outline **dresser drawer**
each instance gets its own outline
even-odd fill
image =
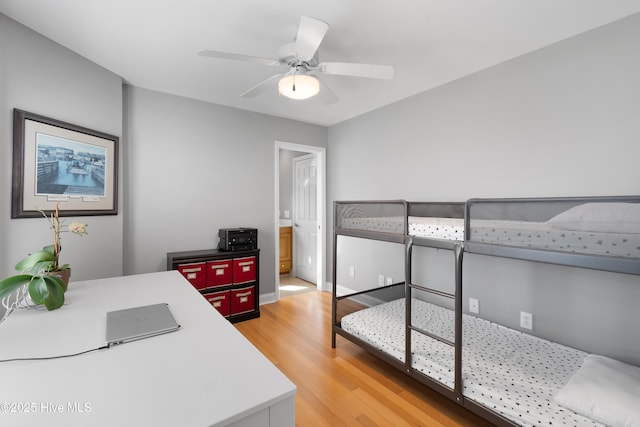
[[[255,286],[249,286],[243,288],[231,290],[231,314],[233,315],[251,311],[255,310]]]
[[[209,261],[206,263],[207,287],[211,287],[229,285],[232,283],[232,262],[231,258],[226,260]]]
[[[203,294],[203,295],[212,306],[221,314],[226,317],[230,315],[231,300],[230,299],[230,291],[226,290],[228,291],[211,292]]]
[[[206,263],[202,262],[200,263],[196,263],[184,264],[178,265],[177,270],[197,289],[202,289],[206,287]]]
[[[250,257],[246,257],[233,259],[233,283],[238,284],[256,281],[256,269],[257,265],[255,255]]]

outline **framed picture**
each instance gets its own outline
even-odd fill
[[[60,216],[111,215],[117,214],[117,187],[118,137],[24,111],[14,108],[13,174],[12,181],[12,218],[28,218],[41,216],[40,210],[46,212],[52,212],[58,203]]]

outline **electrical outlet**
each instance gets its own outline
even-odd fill
[[[386,285],[389,286],[393,284],[393,279],[391,277],[387,277],[386,280]]]
[[[380,286],[384,286],[385,280],[385,279],[384,275],[379,275],[378,278],[378,285]]]
[[[533,328],[533,315],[530,313],[520,311],[520,327],[525,329],[532,330]]]
[[[479,314],[479,300],[474,298],[469,298],[469,311],[470,313]]]
[[[355,277],[355,269],[352,265],[350,268],[349,266],[349,277]]]

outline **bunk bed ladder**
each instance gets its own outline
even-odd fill
[[[413,236],[407,234],[405,242],[405,337],[405,372],[411,376],[412,370],[411,333],[415,331],[428,337],[437,340],[454,348],[454,399],[459,403],[463,403],[462,358],[462,268],[463,246],[462,242],[457,242],[452,245],[455,260],[455,289],[453,294],[412,283],[412,252],[415,241]],[[453,299],[455,309],[454,342],[412,325],[412,289],[416,289],[442,297]]]

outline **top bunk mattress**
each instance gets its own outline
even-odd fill
[[[467,228],[465,237],[467,241],[502,246],[556,251],[565,253],[595,255],[636,260],[640,260],[640,203],[631,202],[636,198],[630,198],[623,201],[590,201],[598,198],[577,200],[550,199],[546,200],[527,199],[513,200],[470,200],[467,205]]]
[[[334,201],[334,224],[336,230],[344,230],[394,234],[403,236],[407,234],[420,237],[444,240],[462,241],[464,237],[464,203],[458,202],[409,202],[401,200],[394,201]]]
[[[409,216],[408,219],[408,234],[413,236],[461,241],[464,239],[464,220],[459,218],[422,217]],[[369,218],[345,218],[341,223],[342,227],[350,229],[389,233],[404,233],[404,217],[371,217]]]
[[[621,233],[574,230],[557,228],[547,222],[540,223],[523,221],[479,220],[471,220],[468,241],[498,245],[565,252],[571,253],[609,256],[625,258],[640,259],[640,234],[634,233],[629,234]]]

